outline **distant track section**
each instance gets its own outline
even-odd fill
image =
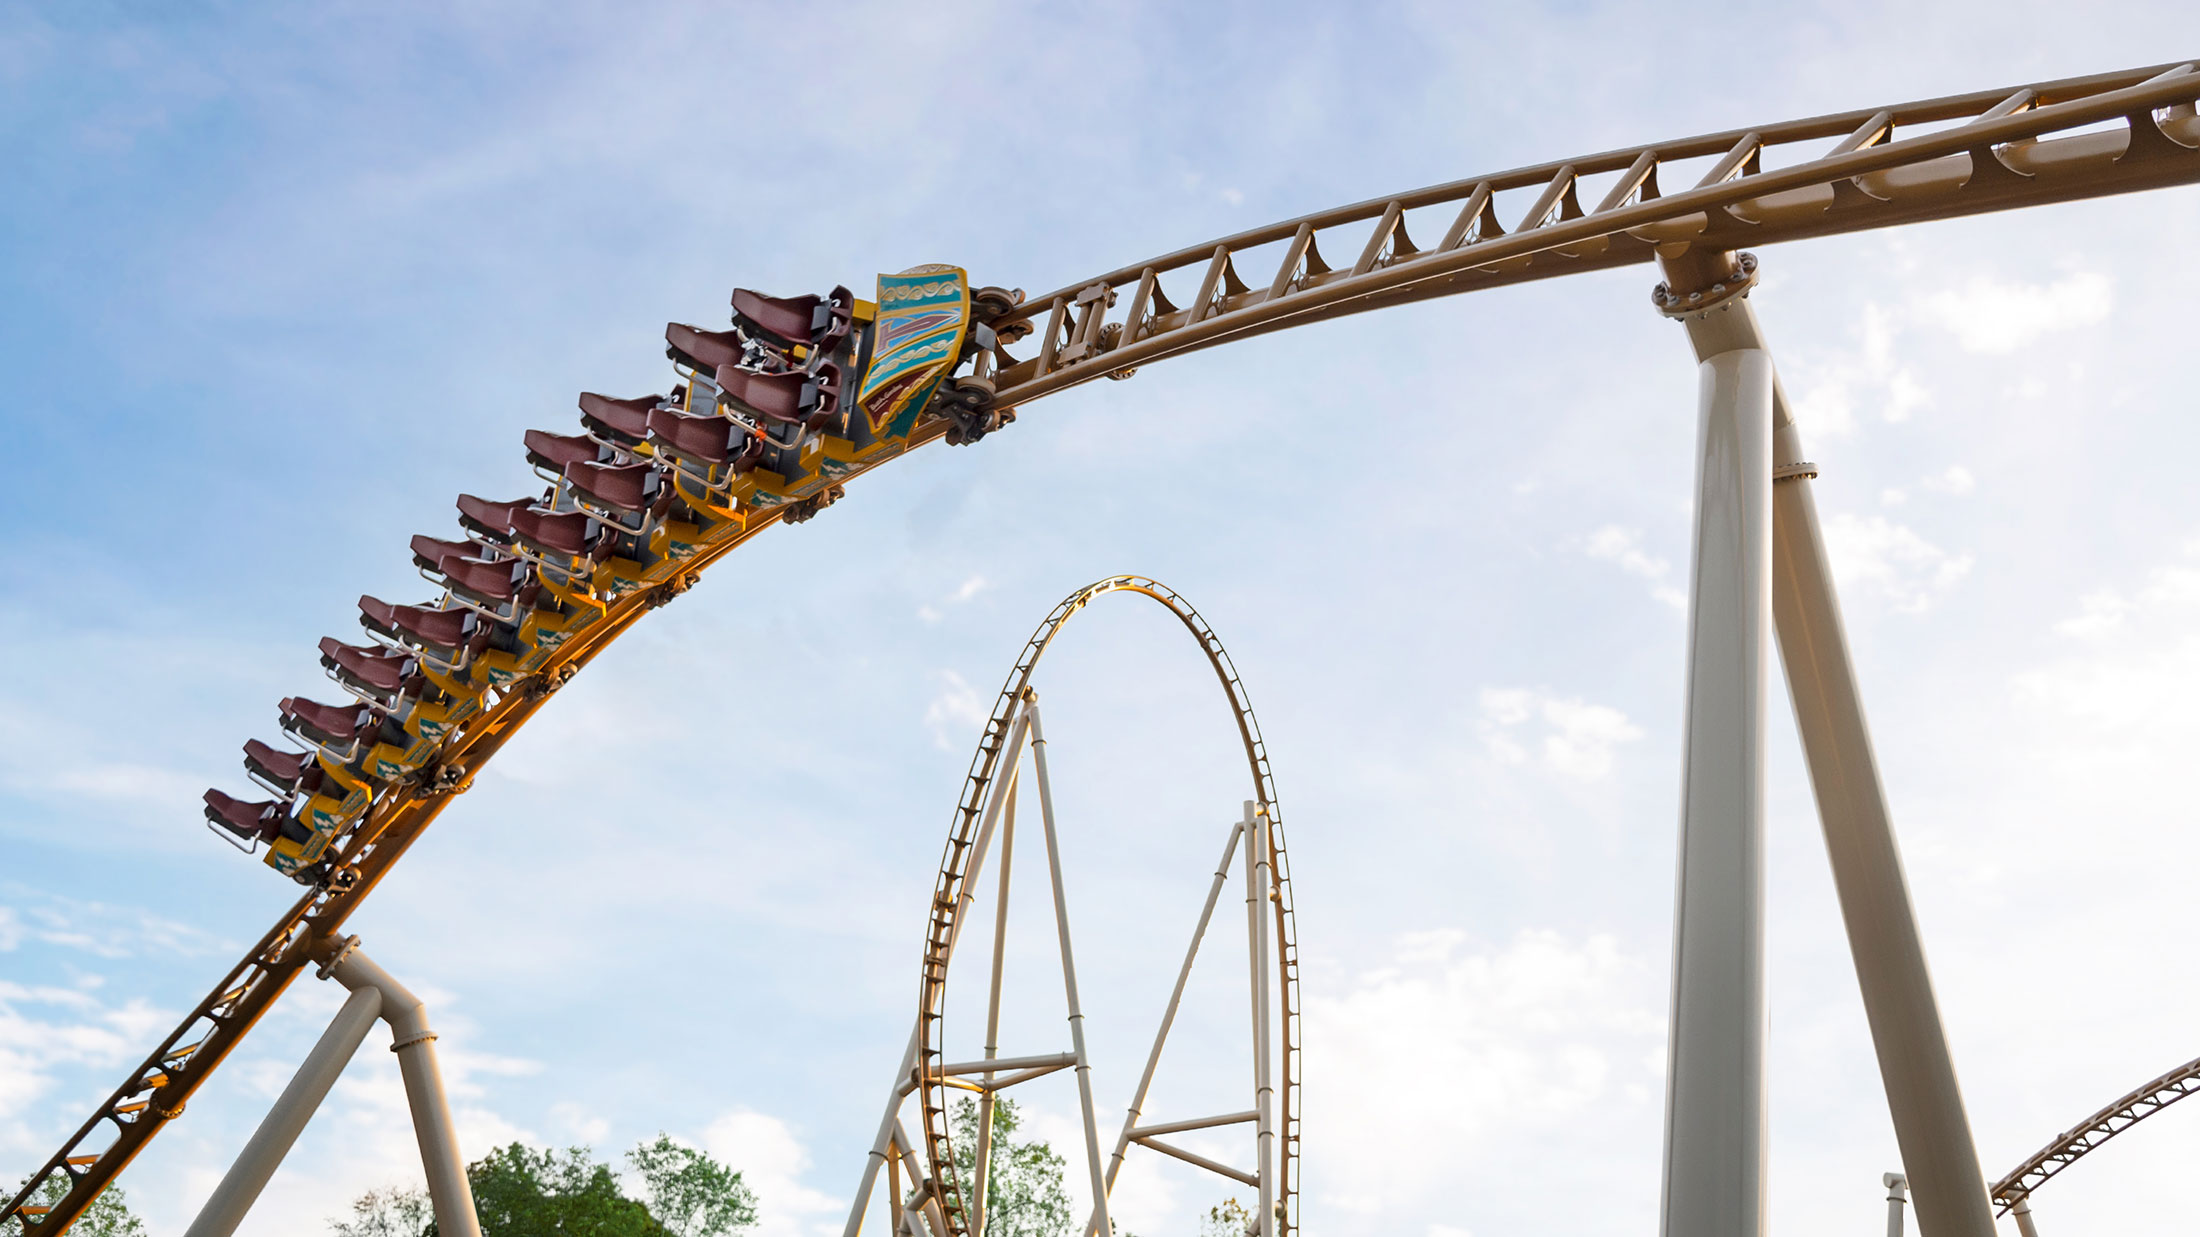
[[[2195,1059],[2153,1080],[2113,1102],[2030,1157],[1992,1187],[1991,1196],[2004,1214],[2015,1204],[2076,1161],[2143,1120],[2200,1091],[2200,1059]]]

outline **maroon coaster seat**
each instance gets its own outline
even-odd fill
[[[280,724],[284,730],[316,746],[342,754],[337,758],[347,760],[357,755],[360,743],[371,740],[379,726],[380,716],[374,709],[356,701],[346,705],[328,705],[301,698],[285,698],[279,704]]]
[[[462,526],[492,542],[503,544],[509,541],[512,533],[511,515],[515,512],[529,507],[535,501],[530,498],[500,502],[482,499],[469,494],[461,494],[456,502]]]
[[[678,456],[715,465],[723,465],[731,461],[738,438],[745,428],[723,417],[690,415],[670,409],[656,409],[648,417],[648,427],[652,441]]]
[[[631,532],[638,532],[650,517],[661,515],[672,497],[671,489],[663,484],[663,473],[651,464],[611,465],[577,462],[566,467],[565,477],[579,498],[598,509],[595,514]]]
[[[512,534],[537,553],[550,558],[571,558],[591,555],[597,549],[603,535],[599,521],[585,512],[550,512],[530,505],[511,512],[509,522]]]
[[[388,649],[379,645],[353,646],[327,636],[320,641],[321,664],[340,678],[369,693],[395,698],[421,686],[418,658],[401,650]]]
[[[761,419],[819,429],[839,421],[839,370],[829,363],[815,373],[800,372],[766,373],[724,365],[714,375],[727,399],[740,411]]]
[[[762,335],[766,342],[777,343],[783,349],[801,345],[827,350],[850,332],[853,322],[853,295],[846,287],[835,287],[828,296],[809,295],[785,298],[773,297],[748,289],[734,288],[731,300],[735,325],[753,337]]]
[[[668,323],[666,330],[669,358],[701,373],[709,373],[722,365],[739,364],[743,357],[743,339],[736,332],[710,332],[680,323]]]
[[[255,739],[244,744],[244,761],[248,774],[265,786],[287,795],[317,793],[325,774],[314,752],[286,752]]]
[[[272,842],[278,837],[286,836],[301,843],[311,836],[311,830],[290,816],[283,804],[274,800],[252,803],[238,800],[216,789],[209,789],[204,796],[204,815],[208,821],[242,838]]]
[[[598,462],[607,458],[610,453],[594,439],[584,434],[572,435],[555,435],[542,430],[532,429],[525,432],[523,438],[529,463],[549,476],[559,476],[567,464],[580,461]]]
[[[509,603],[518,600],[533,581],[530,565],[521,560],[488,561],[476,558],[454,558],[444,561],[442,574],[454,590],[488,602]]]
[[[367,595],[358,599],[362,626],[392,641],[417,650],[445,664],[458,667],[486,645],[490,632],[474,611],[464,608],[447,609],[386,603]]]
[[[415,534],[410,541],[414,564],[423,571],[440,571],[442,560],[453,557],[475,557],[491,553],[485,546],[473,541],[455,541]]]
[[[578,397],[584,428],[600,437],[627,446],[638,445],[646,439],[648,415],[663,402],[662,397],[650,396],[628,399],[614,399],[593,393],[584,392]]]

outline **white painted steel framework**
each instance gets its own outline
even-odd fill
[[[1297,954],[1277,809],[1258,727],[1228,655],[1197,613],[1168,588],[1143,577],[1119,575],[1080,589],[1049,615],[1026,647],[978,746],[970,782],[949,845],[926,951],[920,1019],[893,1086],[843,1234],[857,1237],[875,1206],[881,1170],[888,1178],[886,1213],[897,1237],[932,1237],[985,1232],[994,1101],[1011,1087],[1065,1069],[1074,1071],[1080,1122],[1079,1162],[1093,1206],[1081,1230],[1088,1237],[1115,1232],[1108,1201],[1131,1147],[1142,1147],[1252,1189],[1254,1220],[1246,1237],[1279,1237],[1296,1225]],[[1095,598],[1116,591],[1140,593],[1163,604],[1197,637],[1228,694],[1258,798],[1245,800],[1227,836],[1120,1128],[1106,1147],[1100,1142],[1095,1094],[1063,876],[1065,861],[1047,762],[1047,741],[1031,674],[1064,620]],[[1147,1119],[1152,1087],[1218,906],[1234,871],[1245,886],[1250,1071],[1243,1110],[1164,1121]],[[1020,793],[1028,778],[1038,798],[1069,1042],[1066,1051],[1002,1057],[999,1044]],[[992,940],[981,1057],[957,1061],[944,1052],[944,995],[963,927],[976,912],[987,874],[993,879]],[[1164,1136],[1245,1127],[1244,1168],[1165,1140]],[[949,1091],[975,1098],[975,1164],[958,1163],[947,1120]],[[913,1095],[924,1105],[925,1142],[912,1144],[900,1113]]]

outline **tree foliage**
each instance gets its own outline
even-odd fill
[[[1014,1101],[1002,1097],[993,1108],[983,1237],[1070,1237],[1077,1225],[1065,1186],[1065,1161],[1045,1141],[1034,1138],[1020,1140],[1015,1136],[1023,1123]],[[957,1106],[952,1127],[957,1170],[964,1199],[974,1200],[978,1121],[976,1102],[965,1097]]]
[[[536,1151],[516,1142],[496,1150],[467,1168],[484,1237],[662,1237],[666,1230],[650,1214],[645,1204],[625,1197],[610,1166],[597,1161],[586,1147]]]
[[[423,1190],[394,1187],[383,1190],[372,1190],[352,1202],[353,1216],[350,1221],[331,1221],[334,1237],[421,1237],[434,1229],[433,1209],[428,1196]]]
[[[1232,1197],[1211,1208],[1201,1220],[1200,1237],[1244,1237],[1251,1229],[1253,1222],[1253,1213],[1236,1198]]]
[[[654,1141],[642,1144],[627,1153],[627,1159],[644,1180],[648,1210],[672,1237],[726,1237],[755,1224],[757,1215],[754,1195],[738,1173],[699,1150],[679,1144],[661,1132]]]
[[[142,1222],[129,1210],[123,1188],[111,1184],[94,1201],[70,1230],[77,1237],[144,1237],[146,1230]],[[58,1203],[67,1193],[68,1183],[60,1175],[49,1178],[31,1198],[32,1204],[51,1206]],[[19,1182],[7,1193],[11,1196],[27,1182]]]
[[[627,1197],[611,1165],[598,1161],[587,1147],[537,1151],[515,1142],[468,1165],[468,1176],[484,1237],[728,1237],[756,1222],[755,1199],[739,1174],[703,1152],[679,1144],[662,1134],[628,1153],[627,1158],[642,1179],[647,1202]],[[331,1222],[333,1237],[436,1237],[431,1198],[417,1187],[372,1191],[354,1201],[352,1219]],[[139,1237],[140,1230],[121,1230],[113,1237]]]

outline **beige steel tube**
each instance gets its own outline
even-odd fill
[[[229,1237],[243,1219],[365,1038],[381,1011],[381,994],[370,987],[352,992],[187,1230],[184,1237]]]
[[[911,1038],[866,1163],[844,1232],[844,1237],[858,1237],[881,1168],[887,1163],[891,1140],[899,1123],[900,1106],[915,1085],[914,1079],[922,1044],[921,1023],[912,1029]],[[982,816],[953,931],[947,950],[950,958],[959,941],[962,924],[975,895],[971,891],[984,866],[1005,792],[1013,776],[1005,783],[997,783]],[[1017,710],[999,767],[1015,771],[1026,742],[1028,723],[1023,710]],[[898,1199],[894,1203],[897,1215],[901,1203]]]
[[[1758,1237],[1764,1230],[1766,1140],[1764,1073],[1764,728],[1770,633],[1771,360],[1763,350],[1743,347],[1719,351],[1702,361],[1683,783],[1667,1089],[1662,1226],[1664,1237]]]
[[[989,1061],[997,1058],[1001,995],[1005,963],[1005,941],[1010,900],[1017,799],[1020,766],[1011,766],[1007,782],[1005,814],[1001,826],[1001,857],[998,868],[996,921],[992,952],[984,1058]],[[988,1070],[982,1077],[988,1086],[978,1103],[979,1128],[976,1139],[976,1163],[973,1169],[973,1198],[970,1202],[970,1232],[982,1237],[990,1177],[993,1118],[997,1095],[990,1085],[995,1079],[995,1071]]]
[[[329,967],[329,975],[355,991],[368,987],[379,991],[381,1015],[389,1024],[405,1087],[439,1234],[449,1237],[481,1237],[481,1231],[433,1047],[435,1036],[428,1024],[424,1003],[354,947]]]
[[[1127,1111],[1119,1137],[1106,1166],[1105,1188],[1111,1191],[1130,1144],[1186,987],[1201,944],[1224,887],[1240,836],[1246,832],[1244,823],[1233,823],[1183,962],[1163,1014],[1139,1082]],[[1157,1134],[1205,1126],[1199,1121],[1153,1127],[1148,1133]],[[1086,1233],[1097,1234],[1099,1221],[1096,1214],[1087,1224]]]
[[[1774,611],[1780,647],[1853,958],[1920,1233],[1925,1237],[1991,1237],[1994,1228],[1983,1176],[1932,984],[1868,730],[1808,477],[1795,475],[1776,484],[1774,496]],[[1801,462],[1795,426],[1789,421],[1777,432],[1781,463]]]
[[[1263,1237],[1273,1237],[1275,1226],[1273,1155],[1273,1092],[1270,1049],[1272,1041],[1268,896],[1272,875],[1266,817],[1256,813],[1254,801],[1244,801],[1242,824],[1247,840],[1245,852],[1252,1015],[1256,1124],[1257,1232]]]
[[[1786,476],[1772,486],[1773,600],[1774,625],[1860,986],[1919,1231],[1925,1237],[1992,1237],[1994,1229],[1982,1171],[1938,1009],[1865,718],[1797,431],[1776,374],[1773,380],[1774,470]],[[1683,320],[1700,362],[1731,349],[1766,349],[1763,332],[1748,298],[1737,295],[1718,307]]]
[[[1077,1059],[1075,1070],[1079,1093],[1090,1180],[1099,1233],[1110,1235],[1113,1231],[1107,1208],[1107,1187],[1102,1165],[1081,1006],[1078,992],[1057,833],[1046,760],[1046,745],[1035,694],[1027,694],[1026,713],[1030,722],[1031,742],[1051,877],[1073,1051]]]
[[[1886,1237],[1904,1237],[1904,1207],[1906,1200],[1906,1178],[1901,1174],[1889,1173],[1883,1175],[1883,1183],[1889,1192],[1887,1196],[1888,1211]]]
[[[2011,1206],[2011,1214],[2014,1218],[2021,1237],[2039,1237],[2029,1205],[2028,1196],[2020,1196]]]

